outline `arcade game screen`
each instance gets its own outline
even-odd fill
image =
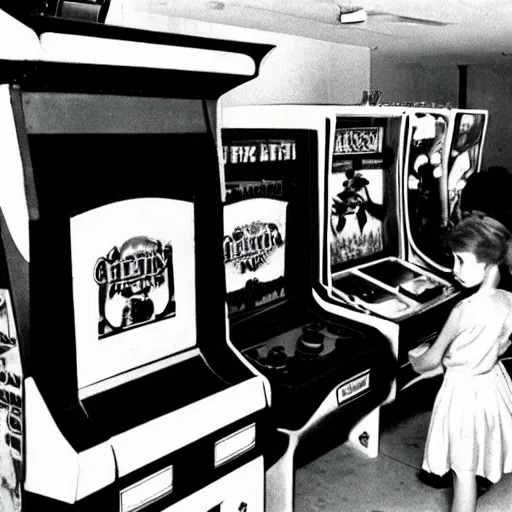
[[[397,143],[393,138],[390,120],[378,118],[338,118],[335,130],[332,165],[327,182],[328,195],[327,208],[329,250],[331,270],[333,274],[348,267],[392,254],[397,251],[396,231],[396,217],[390,210],[396,198],[396,181],[394,168]],[[393,249],[393,237],[396,245]]]
[[[412,112],[409,119],[409,131],[406,160],[406,221],[410,233],[411,241],[420,251],[432,261],[445,266],[449,264],[447,252],[440,242],[446,223],[447,202],[443,179],[446,166],[445,160],[448,126],[448,119],[446,115],[439,113]]]
[[[46,218],[60,222],[55,215],[57,208],[66,208],[70,240],[61,240],[57,251],[71,251],[72,288],[78,381],[81,388],[191,348],[196,345],[195,290],[195,213],[191,164],[207,173],[217,166],[214,152],[198,151],[205,143],[203,134],[139,134],[32,135],[30,140],[34,167],[38,168],[35,178],[41,199],[40,210],[45,210]],[[59,206],[44,200],[52,195],[42,191],[46,187],[55,187],[58,183],[67,190]]]
[[[244,312],[248,314],[264,306],[268,307],[289,298],[289,290],[286,284],[285,270],[289,270],[288,219],[290,215],[289,201],[295,192],[295,183],[300,177],[293,174],[293,166],[301,158],[296,138],[287,132],[281,137],[273,133],[271,138],[262,133],[253,133],[251,137],[243,139],[228,130],[223,130],[225,172],[226,176],[226,205],[224,209],[224,259],[225,263],[228,311],[230,315]]]
[[[284,297],[285,250],[286,230],[286,216],[287,202],[275,199],[256,198],[233,204],[226,208],[225,225],[224,254],[226,269],[226,282],[228,297],[229,312],[234,313],[249,308],[254,308]]]
[[[468,179],[473,173],[478,171],[480,160],[484,132],[485,120],[484,114],[471,113],[465,112],[458,112],[455,117],[454,130],[451,143],[448,161],[448,224],[452,226],[458,223],[461,219],[461,213],[460,201],[462,193]]]

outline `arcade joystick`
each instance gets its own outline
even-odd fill
[[[306,355],[310,356],[319,354],[323,351],[324,347],[324,343],[325,335],[319,331],[310,329],[306,326],[303,330],[302,334],[299,338],[297,342],[297,355]]]
[[[314,331],[318,332],[324,329],[325,328],[325,324],[321,322],[315,321],[303,327],[303,332],[310,331]]]
[[[263,362],[264,365],[268,367],[276,370],[280,370],[286,368],[288,360],[288,357],[283,346],[279,345],[272,348],[268,352],[267,356]]]

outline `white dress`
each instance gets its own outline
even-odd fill
[[[496,483],[504,473],[512,472],[512,381],[498,358],[510,345],[509,338],[512,332],[512,293],[501,290],[481,291],[462,301],[454,310],[460,330],[444,356],[443,363],[445,370],[444,380],[435,401],[424,452],[423,469],[435,474],[442,475],[452,469],[456,471],[469,471]]]

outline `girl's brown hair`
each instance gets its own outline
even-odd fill
[[[447,243],[453,252],[469,252],[473,253],[478,261],[489,264],[506,265],[511,272],[512,270],[512,234],[504,225],[492,217],[485,215],[472,215],[459,222],[448,234],[446,238]]]

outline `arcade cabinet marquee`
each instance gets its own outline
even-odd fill
[[[226,333],[222,208],[216,123],[217,98],[228,89],[253,78],[269,47],[133,30],[13,10],[10,14],[0,10],[0,32],[23,44],[0,47],[0,237],[0,502],[9,511],[57,510],[168,511],[264,511],[264,475],[262,433],[267,406],[264,380],[228,344]],[[121,61],[127,53],[134,57],[128,66]]]

